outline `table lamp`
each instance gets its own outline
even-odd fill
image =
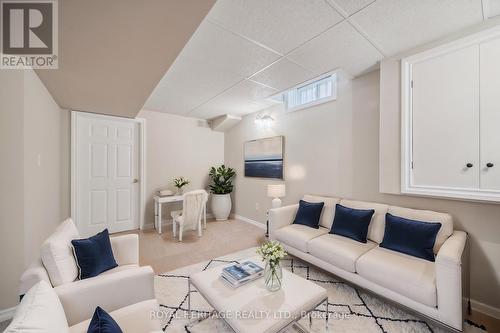
[[[282,203],[280,198],[285,196],[285,184],[276,184],[272,185],[268,185],[267,190],[267,196],[273,198],[272,203],[272,208],[276,208],[281,207],[281,203]]]

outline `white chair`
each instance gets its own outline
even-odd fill
[[[75,225],[71,219],[66,219],[43,244],[40,250],[40,256],[22,275],[20,280],[19,293],[21,297],[34,285],[43,280],[53,287],[64,309],[67,320],[70,326],[91,318],[96,306],[100,306],[109,311],[113,311],[147,300],[154,299],[154,272],[150,266],[139,266],[139,242],[138,235],[134,234],[115,236],[110,237],[113,254],[118,266],[95,277],[78,280],[78,268],[72,251],[71,240],[81,238]]]
[[[173,219],[173,236],[176,237],[177,223],[179,226],[179,241],[182,241],[183,229],[191,226],[193,231],[198,227],[198,236],[201,237],[202,233],[201,222],[201,218],[205,208],[208,197],[206,190],[194,190],[184,194],[183,205],[182,211],[173,211],[171,215]],[[206,220],[205,222],[205,228],[206,226]]]
[[[109,315],[113,318],[124,332],[133,333],[164,333],[161,329],[162,323],[158,314],[160,310],[159,305],[156,299],[148,299],[124,306],[120,305],[113,311],[109,306],[98,303],[85,302],[77,298],[74,301],[82,303],[76,308],[78,311],[78,319],[76,322],[67,317],[67,313],[75,310],[69,304],[65,304],[61,301],[57,292],[56,288],[52,288],[48,282],[41,280],[27,291],[20,304],[16,307],[16,312],[10,324],[4,332],[8,333],[31,332],[70,333],[86,333],[96,306],[101,306],[105,311],[109,311]]]

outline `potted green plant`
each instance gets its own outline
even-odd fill
[[[224,165],[217,167],[212,167],[210,170],[209,175],[211,179],[211,183],[209,187],[212,194],[211,207],[212,212],[218,221],[227,220],[231,211],[232,204],[230,194],[233,190],[233,178],[236,174],[232,168],[228,168]]]
[[[174,186],[177,188],[177,193],[178,195],[182,195],[183,193],[183,187],[189,184],[190,182],[190,180],[186,178],[182,177],[178,177],[173,179]]]

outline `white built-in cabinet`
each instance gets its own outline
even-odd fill
[[[500,28],[496,28],[402,59],[402,192],[405,193],[477,200],[500,201]]]

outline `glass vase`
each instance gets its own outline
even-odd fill
[[[265,266],[264,273],[265,287],[270,291],[277,291],[281,288],[282,280],[282,267],[280,262],[276,263],[273,263],[269,261],[267,261]]]
[[[182,188],[177,188],[176,196],[177,195],[183,195],[183,188],[181,187]]]

